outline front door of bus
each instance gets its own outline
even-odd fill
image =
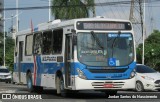
[[[22,69],[21,71],[22,67],[21,63],[23,60],[23,41],[20,41],[19,44],[19,52],[18,50],[19,54],[18,65],[18,74],[19,78],[18,76],[19,80],[19,84],[21,81],[21,73]]]
[[[71,66],[72,52],[72,45],[71,34],[69,35],[70,34],[66,35],[65,46],[65,83],[66,87],[71,86]]]

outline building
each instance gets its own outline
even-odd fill
[[[2,10],[4,7],[4,1],[2,0],[0,0],[0,32],[3,32],[3,10]]]

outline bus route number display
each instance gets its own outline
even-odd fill
[[[80,30],[131,30],[131,24],[128,22],[110,22],[102,21],[104,22],[100,21],[102,22],[98,21],[100,22],[96,21],[98,22],[84,21],[80,21],[78,22],[77,23],[77,29]]]

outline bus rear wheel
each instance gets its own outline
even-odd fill
[[[31,73],[29,72],[27,75],[27,88],[29,92],[33,92],[34,90],[33,86],[32,77]]]
[[[39,86],[33,86],[35,92],[40,93],[44,92],[43,91],[43,87]]]

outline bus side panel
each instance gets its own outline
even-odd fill
[[[41,84],[42,86],[56,88],[55,84],[55,80],[56,76],[55,77],[57,70],[61,70],[64,66],[64,64],[63,63],[55,62],[53,63],[44,63],[43,72],[41,75],[42,80],[41,78]]]

